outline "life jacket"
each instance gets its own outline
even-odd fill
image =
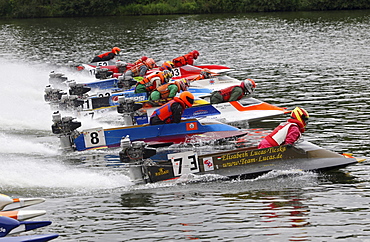
[[[99,55],[97,56],[100,58],[102,58],[107,56],[112,53],[114,52],[107,52]]]
[[[188,64],[191,65],[193,64],[193,58],[192,54],[188,53],[189,54],[186,54],[182,56],[176,58],[172,60],[173,63],[175,67],[180,67]]]
[[[232,93],[233,88],[237,87],[241,87],[238,85],[234,85],[236,86],[232,86],[219,90],[219,91],[223,98],[223,101],[227,101],[229,100]],[[243,97],[243,94],[242,94],[236,99],[239,100]]]
[[[157,88],[157,84],[156,80],[159,78],[162,85],[166,83],[166,79],[164,77],[163,72],[158,72],[160,73],[155,73],[151,74],[143,79],[143,80],[137,83],[138,84],[136,85],[141,84],[145,85],[147,91],[150,92],[156,89]]]
[[[155,110],[151,116],[151,117],[158,116],[160,120],[164,121],[166,123],[172,123],[173,121],[171,106],[176,102],[180,103],[181,107],[182,105],[183,111],[186,107],[185,103],[179,98],[175,97],[174,98],[174,99],[168,102],[159,108]]]
[[[302,125],[299,121],[292,119],[288,119],[289,122],[285,122],[281,123],[278,127],[275,128],[273,132],[272,132],[264,138],[273,146],[278,146],[283,144],[284,143],[288,133],[289,129],[292,125],[297,126],[300,130],[301,134],[302,133],[304,132],[303,123]]]
[[[180,84],[179,86],[178,82],[173,82],[175,83],[168,83],[160,86],[156,88],[156,91],[160,92],[161,98],[161,99],[168,98],[168,97],[170,93],[170,89],[169,91],[168,86],[172,85],[176,85],[178,87],[178,91],[177,92],[179,93],[181,89],[180,88]]]
[[[136,61],[132,67],[130,68],[131,72],[132,70],[133,76],[139,76],[140,74],[140,67],[144,65],[145,65],[140,59],[140,63],[138,59],[138,61]]]

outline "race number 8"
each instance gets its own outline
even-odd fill
[[[171,160],[173,167],[175,177],[176,176],[180,176],[184,174],[195,173],[199,172],[200,171],[198,163],[198,158],[197,154],[190,151],[191,152],[185,152],[173,154],[168,154],[168,159]]]
[[[85,144],[86,148],[97,147],[106,145],[104,132],[103,128],[95,128],[93,129],[85,130],[83,131]]]

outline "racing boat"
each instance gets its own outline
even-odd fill
[[[202,122],[195,119],[191,119],[183,120],[179,123],[175,123],[158,125],[151,125],[147,124],[141,125],[131,125],[114,128],[104,129],[101,127],[79,131],[76,130],[81,126],[81,122],[76,121],[71,117],[62,117],[58,111],[53,114],[53,119],[52,132],[57,135],[61,142],[61,146],[62,150],[69,151],[75,150],[80,151],[95,149],[118,147],[122,138],[129,137],[133,141],[144,141],[152,146],[156,146],[183,143],[191,143],[195,141],[210,141],[230,139],[244,135],[247,132],[232,126],[215,121]]]
[[[45,202],[45,198],[13,198],[9,196],[4,194],[0,194],[0,237],[0,241],[8,241],[21,242],[28,241],[39,242],[48,241],[58,237],[58,234],[51,234],[31,235],[19,236],[18,234],[24,232],[33,230],[50,225],[53,222],[49,221],[24,221],[38,216],[44,215],[47,212],[43,210],[15,210]],[[17,234],[17,236],[11,236]]]
[[[109,72],[109,75],[112,75],[112,77],[117,77],[123,73],[130,68],[134,64],[130,63],[126,63],[122,61],[116,60],[109,60],[111,61],[94,62],[86,64],[82,64],[76,66],[70,65],[76,68],[76,70],[85,72],[92,76],[96,76],[99,80],[102,73],[104,77],[105,76],[104,72]],[[208,64],[210,65],[188,65],[173,69],[173,74],[175,78],[186,75],[193,78],[200,74],[200,70],[204,69],[208,69],[215,73],[223,73],[231,70],[229,67],[220,65]],[[157,68],[148,71],[148,74],[160,70]]]
[[[166,151],[161,153],[155,149],[147,146],[144,142],[138,141],[121,145],[122,149],[119,155],[121,162],[130,163],[130,175],[132,180],[136,183],[149,183],[172,180],[188,174],[201,175],[210,174],[219,175],[226,178],[253,178],[265,173],[275,170],[277,171],[282,170],[321,171],[340,168],[363,161],[365,160],[356,158],[350,155],[342,155],[322,148],[309,142],[304,141],[293,146],[289,145],[278,146],[269,148],[259,149],[257,147],[241,148],[232,150],[213,153],[202,153],[190,151],[174,153]]]

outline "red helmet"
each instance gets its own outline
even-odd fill
[[[181,93],[179,98],[184,102],[187,107],[192,107],[192,106],[194,102],[194,98],[193,94],[188,91],[185,91]]]
[[[150,69],[154,68],[155,66],[156,68],[156,64],[155,61],[151,58],[147,58],[144,62],[146,66]]]
[[[184,78],[180,79],[176,82],[179,84],[181,90],[184,91],[188,90],[189,85],[188,81]]]
[[[291,116],[294,120],[295,119],[299,121],[303,123],[301,124],[303,124],[305,128],[306,127],[309,117],[309,116],[308,112],[304,109],[299,107],[297,107],[291,112]]]
[[[112,50],[113,53],[117,55],[118,54],[120,54],[118,53],[122,50],[121,49],[117,47],[113,47]]]
[[[192,53],[194,59],[197,59],[200,54],[197,50],[194,50],[190,53]]]

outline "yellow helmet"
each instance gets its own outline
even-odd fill
[[[304,109],[299,107],[297,107],[291,112],[291,116],[294,120],[295,119],[299,121],[303,123],[301,124],[303,124],[305,128],[306,127],[309,117],[309,116],[308,112]]]

